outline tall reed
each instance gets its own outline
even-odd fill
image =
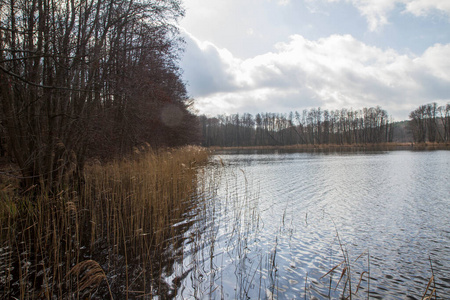
[[[67,187],[54,195],[41,194],[31,199],[20,195],[11,188],[11,184],[0,186],[0,298],[34,299],[102,297],[133,298],[139,296],[151,296],[169,288],[161,278],[171,254],[165,249],[178,249],[183,226],[175,226],[192,207],[191,197],[197,185],[196,169],[208,160],[208,152],[202,148],[189,146],[184,148],[160,151],[143,148],[135,151],[132,157],[103,164],[99,162],[86,166],[84,182],[79,190],[71,190],[72,183],[67,181]]]

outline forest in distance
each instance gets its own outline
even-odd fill
[[[206,146],[259,146],[386,143],[395,141],[412,142],[445,142],[449,141],[450,105],[439,106],[435,103],[423,105],[411,112],[408,124],[393,123],[387,112],[378,106],[359,110],[345,109],[330,111],[316,108],[288,114],[264,113],[253,116],[246,113],[210,118],[195,115],[191,109],[194,102],[188,95],[179,65],[182,43],[176,21],[185,16],[181,0],[132,2],[127,0],[113,1],[33,1],[13,0],[0,3],[2,36],[0,41],[0,155],[7,161],[17,165],[24,189],[36,185],[50,191],[57,191],[63,184],[63,178],[67,173],[80,180],[86,162],[92,159],[109,160],[129,155],[135,148],[149,145],[153,148],[174,147],[192,144]]]
[[[208,201],[220,174],[212,173],[199,182],[199,176],[209,163],[212,146],[257,146],[389,143],[394,141],[450,143],[450,104],[439,106],[435,103],[423,105],[412,111],[408,121],[395,123],[381,107],[331,111],[313,108],[287,114],[272,113],[223,115],[212,118],[196,115],[192,109],[194,101],[188,94],[179,63],[183,42],[176,24],[185,15],[182,0],[135,1],[129,0],[0,0],[0,299],[97,299],[173,298],[188,272],[172,278],[166,271],[174,269],[178,259],[184,255],[185,236],[198,238],[196,246],[208,240],[201,238],[205,227],[194,228],[191,218],[205,218],[215,204]]]
[[[231,147],[249,146],[373,144],[394,142],[447,143],[450,136],[450,104],[440,106],[436,103],[424,104],[410,113],[410,121],[393,122],[387,111],[378,106],[369,108],[330,110],[309,107],[301,112],[221,115],[212,118],[196,115],[191,108],[195,100],[189,97],[179,64],[179,58],[182,52],[182,41],[176,23],[185,13],[181,0],[147,1],[48,1],[1,1],[0,78],[0,154],[3,162],[16,164],[21,180],[21,187],[25,189],[35,185],[53,193],[63,186],[63,177],[69,173],[74,179],[81,179],[86,162],[93,159],[104,161],[129,156],[136,148],[149,146],[154,149],[187,145]]]
[[[288,114],[272,113],[259,113],[254,116],[249,113],[228,115],[220,115],[210,118],[200,115],[202,145],[208,147],[214,146],[221,147],[276,146],[305,145],[356,145],[390,143],[394,142],[401,143],[448,143],[450,138],[450,104],[439,106],[435,103],[430,103],[419,107],[410,113],[408,121],[393,122],[388,113],[379,106],[360,109],[323,110],[319,108],[304,109],[301,113],[295,111]]]

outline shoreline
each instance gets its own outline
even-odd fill
[[[314,151],[357,151],[361,150],[378,151],[394,151],[403,150],[422,151],[445,150],[450,150],[450,142],[442,143],[394,143],[364,144],[315,144],[317,145],[309,144],[303,144],[279,146],[242,146],[220,147],[216,146],[206,147],[208,149],[214,151],[237,150],[284,150],[303,151],[307,152]]]

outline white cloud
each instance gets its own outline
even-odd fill
[[[236,81],[235,72],[241,61],[237,59],[227,50],[217,47],[213,43],[206,41],[200,41],[188,33],[182,32],[187,45],[181,67],[184,71],[184,77],[189,78],[188,87],[190,91],[193,95],[200,96],[207,95],[213,93],[229,91],[237,85]]]
[[[290,4],[291,2],[291,0],[275,0],[274,2],[278,5],[282,6],[286,6]],[[272,2],[272,0],[268,0],[268,2]]]
[[[422,16],[426,15],[432,11],[437,10],[450,15],[450,1],[446,0],[402,0],[406,5],[406,11],[407,11],[417,16]]]
[[[289,0],[278,0],[277,3],[282,6],[284,6],[289,5],[291,1]]]
[[[370,31],[374,31],[383,26],[388,24],[388,13],[394,9],[397,1],[389,0],[346,0],[353,3],[358,9],[363,16],[367,19]]]
[[[421,56],[402,55],[393,50],[383,50],[377,47],[369,46],[349,35],[334,35],[313,41],[298,35],[293,35],[288,42],[276,44],[275,51],[244,60],[235,59],[230,52],[220,49],[209,43],[191,39],[195,44],[187,47],[196,54],[188,54],[187,60],[195,57],[196,61],[183,62],[192,95],[197,99],[197,109],[202,113],[211,114],[245,112],[285,112],[319,106],[330,109],[351,108],[359,108],[380,105],[398,119],[406,119],[409,112],[422,104],[441,99],[449,99],[450,91],[450,45],[437,44],[431,47]]]
[[[405,7],[404,12],[412,14],[416,16],[425,16],[435,12],[440,12],[450,16],[450,0],[324,0],[330,2],[344,2],[349,3],[356,7],[359,11],[367,20],[370,31],[375,31],[389,23],[388,17],[390,12],[400,5]],[[307,2],[312,3],[323,0],[306,0]]]
[[[416,60],[416,63],[422,67],[429,75],[439,79],[443,81],[450,82],[450,44],[445,45],[437,44],[432,47],[428,48],[421,58]]]

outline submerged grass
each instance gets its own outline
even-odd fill
[[[54,195],[41,194],[32,199],[18,194],[14,188],[17,183],[12,179],[4,179],[0,191],[0,298],[44,299],[124,297],[150,296],[168,288],[161,279],[161,274],[167,265],[165,249],[176,249],[177,239],[184,227],[172,225],[181,220],[192,204],[189,200],[196,188],[197,167],[207,161],[208,151],[201,147],[191,147],[156,152],[149,149],[136,150],[132,158],[106,163],[92,163],[86,167],[85,180],[80,191],[65,189]]]

